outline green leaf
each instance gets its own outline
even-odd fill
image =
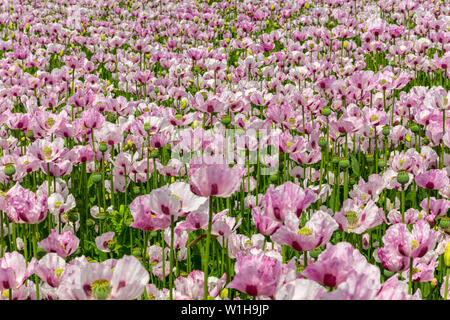
[[[359,163],[354,155],[351,155],[351,164],[353,173],[358,177],[360,176],[360,167]]]

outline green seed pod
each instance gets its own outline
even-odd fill
[[[134,248],[132,251],[132,255],[136,257],[140,257],[141,255],[141,249],[139,248]]]
[[[320,249],[316,249],[311,251],[309,252],[311,253],[309,253],[312,258],[317,258],[321,252],[321,250]]]
[[[99,173],[94,173],[92,176],[92,180],[94,183],[98,183],[102,181],[102,175]]]
[[[159,151],[157,149],[153,149],[155,150],[152,150],[150,154],[151,158],[158,158],[159,156]]]
[[[339,157],[333,157],[332,162],[334,165],[340,164],[339,163],[340,160]]]
[[[415,133],[419,132],[420,129],[418,125],[416,124],[415,124],[410,127],[412,128],[410,128],[413,133]]]
[[[26,133],[27,137],[30,139],[32,139],[34,136],[34,132],[32,130],[28,130]]]
[[[4,169],[4,173],[11,178],[16,172],[16,170],[14,166],[15,165],[9,164],[7,165],[6,165]]]
[[[385,136],[388,136],[390,133],[390,127],[388,126],[384,126],[382,130],[382,134]]]
[[[319,148],[320,146],[323,150],[326,147],[327,143],[327,141],[325,137],[319,137],[318,142]]]
[[[99,145],[99,151],[103,153],[106,152],[108,147],[106,142],[101,142]]]
[[[330,115],[331,115],[332,110],[330,110],[332,109],[328,107],[324,107],[324,109],[323,107],[321,111],[322,115],[323,115],[327,117]]]
[[[97,215],[96,218],[100,220],[105,220],[106,216],[106,214],[103,210],[102,208]]]
[[[183,119],[183,115],[181,114],[175,114],[174,118],[177,120],[181,120],[180,121]]]
[[[276,174],[272,175],[270,175],[269,180],[269,182],[273,184],[276,183],[277,183],[278,179],[278,175]]]
[[[397,180],[400,184],[404,185],[408,183],[409,181],[409,174],[406,172],[399,172],[397,176]]]
[[[387,165],[386,164],[385,161],[380,159],[378,162],[378,167],[383,168]]]
[[[222,124],[227,125],[231,123],[231,119],[229,115],[224,115],[221,120]]]
[[[147,133],[148,132],[151,130],[151,126],[150,123],[144,123],[144,129]]]
[[[442,217],[440,220],[440,224],[439,224],[442,229],[445,229],[450,228],[450,218],[446,217]]]
[[[112,251],[115,249],[117,242],[114,240],[112,239],[108,241],[107,244],[108,249]]]
[[[426,138],[423,139],[423,143],[426,145],[428,145],[430,142],[429,138],[424,137]]]
[[[139,195],[140,191],[140,187],[138,186],[133,186],[132,190],[133,192],[133,194],[138,195]]]
[[[339,162],[339,167],[343,168],[344,169],[348,168],[350,165],[350,164],[349,160],[345,158],[346,159],[341,159]]]
[[[77,211],[73,211],[68,213],[68,217],[69,221],[75,223],[77,220],[78,222],[79,215]]]
[[[373,154],[368,154],[366,157],[367,162],[370,164],[372,164],[374,162],[374,158]]]

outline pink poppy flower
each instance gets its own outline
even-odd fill
[[[34,270],[35,274],[48,284],[50,286],[56,288],[60,285],[60,278],[65,267],[66,263],[64,259],[55,253],[48,253],[38,261],[33,259],[32,263],[34,263]]]
[[[192,192],[197,195],[205,197],[214,196],[224,198],[231,196],[240,186],[242,181],[242,177],[246,167],[237,164],[231,168],[225,163],[225,159],[218,159],[218,162],[214,162],[214,158],[209,158],[208,161],[201,164],[190,164],[189,169],[189,179]]]
[[[98,249],[103,252],[111,252],[109,245],[110,242],[114,241],[113,239],[115,235],[115,232],[107,232],[95,238],[95,243]]]
[[[329,287],[335,287],[347,280],[351,273],[361,274],[368,278],[379,278],[379,269],[376,267],[368,263],[366,259],[358,250],[353,248],[351,244],[347,242],[341,242],[334,245],[328,243],[325,251],[320,254],[316,262],[309,264],[300,275]]]
[[[59,158],[63,153],[67,152],[67,150],[64,146],[64,139],[58,137],[51,142],[45,139],[39,139],[32,143],[28,150],[30,154],[34,156],[38,159],[46,163],[52,162]]]
[[[198,270],[194,270],[186,277],[178,277],[174,282],[175,287],[175,291],[174,296],[176,300],[199,300],[203,299],[204,295],[204,276],[203,272]],[[212,298],[217,298],[220,292],[226,283],[226,274],[224,274],[220,279],[212,276],[208,277],[208,296]]]
[[[271,297],[275,294],[278,281],[282,269],[280,260],[271,257],[263,253],[252,255],[243,256],[242,253],[238,252],[235,267],[235,275],[232,281],[228,285],[227,287],[236,289],[249,295],[254,297],[259,296],[264,296]]]
[[[385,281],[374,298],[376,300],[414,300],[418,298],[417,296],[408,294],[408,286],[407,282],[398,280],[398,274],[395,274]],[[420,292],[420,290],[417,291]]]
[[[29,190],[22,188],[18,182],[7,193],[7,205],[6,212],[8,217],[12,222],[19,223],[26,223],[35,224],[44,220],[47,215],[47,194],[46,194],[39,190],[35,193]]]
[[[294,279],[296,280],[287,283],[281,288],[277,292],[275,296],[275,300],[318,300],[327,292],[326,288],[321,285],[315,281],[307,279]]]
[[[139,298],[144,291],[145,287],[149,280],[149,274],[137,259],[132,256],[125,256],[112,265],[110,261],[106,261],[101,263],[88,263],[85,258],[76,260],[73,264],[67,265],[65,271],[61,277],[61,281],[57,291],[59,298],[63,300],[133,300]]]
[[[162,214],[158,214],[152,211],[149,206],[150,200],[150,195],[142,195],[134,199],[130,205],[130,210],[134,220],[130,227],[137,228],[146,231],[151,231],[163,229],[167,228],[170,224],[170,217],[166,215]]]
[[[415,180],[418,186],[430,190],[437,190],[442,188],[448,185],[450,181],[448,177],[446,169],[441,170],[437,169],[432,169],[416,176]]]
[[[252,217],[258,231],[259,232],[264,235],[269,236],[270,236],[276,232],[282,225],[282,223],[274,220],[264,215],[259,207],[256,207],[252,208]]]
[[[311,203],[315,202],[318,198],[315,192],[308,189],[303,189],[297,185],[289,181],[275,188],[272,185],[268,188],[265,195],[261,200],[261,205],[264,209],[264,215],[273,219],[273,220],[281,222],[285,220],[285,215],[289,212],[294,212],[299,218],[303,211],[309,207]]]
[[[63,232],[62,234],[58,234],[56,230],[52,228],[50,235],[45,239],[39,242],[38,245],[42,248],[47,252],[51,253],[53,252],[57,253],[60,257],[65,258],[75,252],[79,245],[79,239],[70,231]]]
[[[434,248],[436,244],[437,232],[431,229],[429,223],[424,220],[418,220],[413,226],[412,232],[409,231],[406,224],[398,223],[389,227],[383,237],[383,242],[387,247],[394,248],[399,255],[410,258],[422,258],[426,253]]]
[[[370,200],[366,205],[362,206],[357,202],[352,199],[348,199],[344,201],[343,206],[341,210],[335,214],[334,218],[339,225],[340,229],[347,232],[351,232],[359,234],[363,233],[367,230],[377,226],[383,223],[384,217],[384,213],[382,208],[378,208],[373,200]]]
[[[8,251],[0,260],[0,286],[1,290],[14,289],[18,289],[24,285],[26,279],[34,273],[34,264],[30,263],[27,268],[27,263],[24,257],[18,252],[15,251],[10,253]]]
[[[448,211],[450,208],[450,201],[445,199],[436,199],[435,197],[431,197],[429,203],[429,213],[435,216],[446,216]],[[427,210],[427,199],[423,199],[420,203],[421,208],[425,211]]]
[[[105,116],[104,116],[94,108],[90,108],[82,113],[81,116],[83,121],[83,125],[87,128],[92,129],[97,129],[101,128],[106,118]]]
[[[76,206],[74,195],[70,194],[65,198],[61,193],[55,192],[57,193],[52,193],[48,199],[48,208],[50,212],[54,215],[58,215],[67,213],[68,212]]]
[[[285,223],[272,236],[273,241],[283,245],[288,245],[298,251],[307,251],[312,250],[327,243],[331,238],[334,231],[338,229],[338,225],[334,219],[327,213],[323,211],[316,211],[312,216],[310,220],[306,223],[304,227],[299,228],[300,221],[297,216],[290,212],[286,216]]]

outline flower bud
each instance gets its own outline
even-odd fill
[[[450,268],[450,242],[449,242],[446,247],[444,254],[444,262],[447,268]]]
[[[435,278],[433,278],[430,283],[432,289],[434,289],[438,284],[438,280]]]
[[[231,123],[231,119],[229,115],[224,115],[221,120],[222,124],[226,125],[225,126]]]

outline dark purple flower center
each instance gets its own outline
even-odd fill
[[[248,294],[252,296],[257,296],[258,292],[257,287],[254,285],[247,285],[245,290],[247,293]]]
[[[217,184],[212,184],[211,187],[211,193],[212,197],[213,195],[217,195],[219,193],[218,186]]]
[[[333,275],[328,273],[324,275],[324,285],[328,286],[329,287],[335,287],[336,285],[336,277]]]
[[[430,190],[434,189],[434,183],[430,181],[431,182],[427,182],[425,186],[425,188],[430,189]]]

